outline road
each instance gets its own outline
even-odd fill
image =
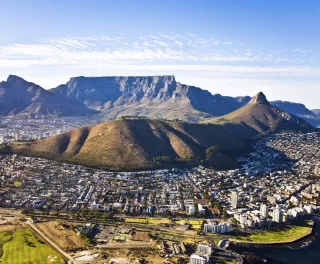
[[[76,264],[76,262],[72,256],[63,250],[56,244],[53,242],[40,230],[29,220],[28,219],[27,224],[36,234],[37,234],[43,239],[51,246],[56,250],[63,256],[68,260],[68,263],[72,263]]]

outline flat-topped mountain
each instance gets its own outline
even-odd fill
[[[70,99],[56,95],[31,82],[28,82],[18,76],[10,75],[7,80],[0,83],[0,115],[28,115],[32,114],[47,115],[82,115],[91,114],[95,112],[86,108],[86,107],[78,102],[70,100]]]
[[[153,118],[181,119],[191,121],[196,121],[213,116],[219,116],[230,112],[240,107],[249,101],[250,97],[233,97],[222,96],[218,94],[214,95],[207,91],[196,87],[182,84],[176,81],[174,76],[146,76],[134,77],[78,77],[72,78],[66,84],[50,90],[54,93],[66,96],[85,104],[88,108],[101,111],[107,119],[113,119],[122,116],[145,116]]]
[[[10,146],[11,151],[24,153],[49,158],[60,159],[79,164],[97,166],[115,170],[151,168],[168,166],[205,164],[217,168],[229,168],[235,165],[234,159],[236,154],[248,152],[250,140],[260,134],[275,132],[311,132],[317,130],[302,119],[293,116],[269,104],[264,95],[260,93],[248,103],[248,104],[228,115],[224,116],[219,120],[214,119],[209,123],[187,123],[176,121],[153,120],[142,118],[122,118],[94,126],[81,128],[35,142],[14,144]]]
[[[270,104],[265,95],[261,92],[255,96],[244,106],[229,114],[225,115],[221,117],[215,118],[206,122],[217,123],[229,123],[227,122],[245,124],[253,128],[261,133],[278,132],[286,131],[291,132],[295,132],[299,131],[303,132],[307,132],[315,128],[309,124],[301,118],[290,114]]]

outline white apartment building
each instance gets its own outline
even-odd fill
[[[190,258],[190,264],[207,264],[208,262],[208,258],[207,260],[206,256],[200,256],[196,254],[192,254]]]
[[[268,218],[269,209],[267,205],[265,204],[261,204],[260,207],[260,215],[265,218]]]
[[[204,233],[225,233],[230,232],[232,231],[231,226],[231,224],[226,222],[217,223],[211,220],[209,223],[205,224],[204,225]]]
[[[231,204],[232,208],[236,209],[238,206],[238,193],[235,191],[231,193],[231,198],[230,198],[231,200]]]
[[[273,211],[272,217],[272,221],[277,223],[281,223],[282,221],[282,213],[280,209],[281,208],[276,207]]]

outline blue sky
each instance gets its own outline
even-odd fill
[[[140,1],[136,0],[98,1],[22,0],[0,0],[0,79],[5,80],[9,74],[15,74],[41,85],[45,88],[51,88],[65,82],[72,76],[145,75],[175,75],[178,81],[206,89],[213,93],[219,93],[225,95],[253,95],[260,91],[264,91],[270,100],[279,99],[305,103],[308,108],[320,108],[319,96],[320,86],[320,1],[273,0],[223,0],[219,1],[211,0],[184,1],[174,0],[159,0]]]

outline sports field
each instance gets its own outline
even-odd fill
[[[148,233],[146,232],[136,232],[132,235],[131,240],[136,241],[147,241],[148,239]]]
[[[175,221],[176,224],[181,225],[187,224],[191,225],[193,229],[197,230],[201,228],[201,223],[202,225],[203,220],[199,219],[200,220],[194,219],[195,220],[181,219],[183,220],[179,220]]]
[[[127,235],[123,234],[117,234],[113,239],[114,242],[126,242],[127,240]]]
[[[0,233],[0,241],[2,248],[0,260],[0,263],[21,264],[45,264],[49,263],[56,264],[61,264],[65,263],[62,257],[50,247],[33,234],[29,229],[25,228],[23,229],[19,229],[13,232]]]

